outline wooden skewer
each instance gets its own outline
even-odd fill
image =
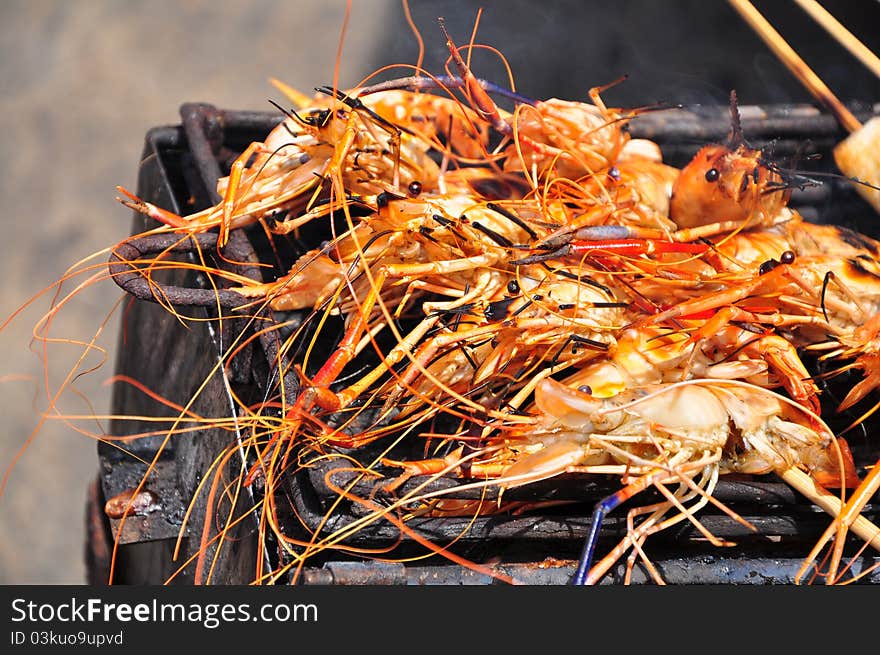
[[[850,32],[831,14],[815,0],[795,0],[795,2],[829,33],[836,40],[878,77],[880,77],[880,57],[878,57],[856,37]]]
[[[835,147],[833,155],[839,169],[856,183],[856,191],[880,214],[880,158],[877,147],[880,142],[880,116],[872,118],[864,126],[841,102],[748,0],[729,0],[730,3],[786,66],[817,100],[826,106],[850,135]],[[869,53],[869,61],[878,59],[828,13],[828,18],[822,18],[826,13],[815,0],[794,0],[813,16],[841,42],[856,42]],[[869,65],[872,70],[880,75],[880,64],[876,69]]]
[[[847,522],[852,521],[850,529],[874,548],[880,551],[880,528],[876,525],[853,509],[852,503],[843,504],[839,498],[818,486],[811,477],[798,469],[792,468],[785,471],[779,475],[791,486],[806,496],[808,499],[834,517],[841,517]]]
[[[880,143],[880,117],[873,118],[864,126],[840,101],[748,0],[728,0],[731,4],[813,96],[830,110],[845,129],[850,132],[850,136],[835,148],[834,157],[842,172],[873,183],[874,187],[880,186],[880,165],[875,144]],[[831,515],[850,525],[850,529],[876,549],[880,551],[880,529],[860,514],[861,509],[880,486],[880,462],[859,486],[845,505],[836,497],[818,488],[810,477],[795,468],[780,474],[785,481]],[[880,60],[875,56],[814,0],[794,0],[841,43],[880,77]],[[880,191],[858,184],[857,191],[880,213]],[[810,556],[811,561],[833,533],[829,528]],[[851,48],[856,43],[856,50],[868,55],[865,60]]]
[[[860,122],[842,103],[806,63],[748,0],[729,0],[730,4],[736,9],[747,23],[751,26],[789,70],[804,84],[809,92],[820,102],[826,106],[846,130],[852,133],[863,127]]]

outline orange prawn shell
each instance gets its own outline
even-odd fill
[[[783,185],[782,178],[760,161],[761,152],[741,145],[734,150],[722,145],[708,145],[700,149],[694,157],[682,170],[673,187],[670,202],[670,218],[682,229],[726,221],[747,222],[762,224],[769,223],[787,203],[790,195],[789,190],[771,191],[774,187]]]
[[[364,96],[361,100],[381,117],[416,134],[439,149],[443,140],[447,141],[452,151],[465,159],[479,161],[486,158],[489,140],[489,126],[481,119],[479,114],[454,98],[427,93],[402,90],[389,90],[381,93]]]
[[[553,166],[557,177],[577,179],[606,169],[615,163],[629,136],[622,128],[625,122],[616,113],[585,103],[551,98],[538,103],[533,107],[521,105],[514,117],[519,144],[510,144],[505,151],[506,157],[504,169],[508,171],[530,170],[533,164],[542,175]]]

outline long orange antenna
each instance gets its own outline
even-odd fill
[[[352,8],[352,4],[351,0],[348,0],[338,45],[336,58],[334,67],[333,86],[334,93],[337,89],[338,91],[339,70],[343,46]]]
[[[424,58],[424,54],[425,50],[424,45],[424,41],[422,36],[412,17],[408,0],[402,0],[403,8],[406,20],[417,41],[419,52],[415,67],[418,75],[420,70],[421,71]]]

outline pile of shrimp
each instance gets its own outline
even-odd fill
[[[282,350],[295,370],[299,385],[292,397],[281,389],[263,408],[246,406],[237,421],[250,426],[254,456],[242,484],[262,486],[261,524],[273,532],[287,559],[274,571],[257,570],[259,581],[295,580],[311,556],[328,549],[356,553],[344,540],[368,522],[385,521],[439,555],[478,570],[489,570],[431,542],[406,524],[409,517],[487,514],[531,509],[529,502],[503,502],[503,491],[572,474],[619,480],[619,490],[595,506],[591,531],[618,505],[654,489],[649,505],[628,504],[628,533],[597,562],[592,533],[576,568],[574,582],[595,584],[624,557],[628,579],[638,561],[662,582],[643,545],[651,534],[688,521],[712,544],[726,545],[699,521],[699,510],[711,503],[746,525],[746,521],[712,497],[721,476],[776,474],[835,518],[798,574],[806,579],[829,540],[835,547],[825,574],[830,582],[841,578],[843,543],[850,531],[867,545],[880,549],[880,531],[860,513],[878,484],[873,473],[861,480],[845,439],[836,436],[821,413],[820,386],[800,357],[805,351],[821,359],[832,373],[854,368],[864,375],[837,409],[860,404],[880,383],[877,349],[880,320],[880,243],[842,228],[807,223],[788,203],[792,183],[743,138],[734,97],[731,102],[731,131],[726,143],[706,145],[683,170],[666,165],[655,142],[630,137],[626,124],[640,112],[606,107],[598,87],[588,101],[529,100],[475,77],[446,29],[451,66],[446,75],[409,77],[345,90],[324,87],[313,98],[287,89],[291,110],[265,140],[248,146],[218,185],[219,204],[182,217],[122,190],[124,202],[182,240],[215,231],[220,253],[234,231],[259,229],[281,240],[318,225],[323,240],[297,256],[288,273],[262,284],[202,265],[202,271],[227,280],[243,312],[298,312],[306,318],[288,327]],[[367,497],[327,475],[340,500],[359,506],[359,519],[340,529],[298,538],[286,532],[275,495],[285,475],[332,460],[374,487]],[[459,479],[457,487],[495,491],[491,502],[459,501],[421,484],[397,493],[412,476]],[[516,109],[505,112],[492,98],[503,95]]]

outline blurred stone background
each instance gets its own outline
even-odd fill
[[[20,305],[62,276],[69,265],[127,236],[131,213],[114,201],[117,183],[134,190],[144,134],[151,126],[179,122],[177,108],[185,101],[205,101],[224,108],[272,110],[266,99],[281,99],[266,79],[275,76],[304,91],[331,82],[345,6],[343,0],[153,1],[146,3],[104,0],[74,3],[62,0],[1,0],[0,7],[0,213],[3,231],[0,261],[0,321],[10,317]],[[447,53],[435,19],[442,15],[459,46],[468,42],[479,5],[485,7],[476,41],[497,47],[509,58],[520,92],[530,96],[584,100],[589,87],[609,83],[626,72],[630,79],[603,95],[610,105],[646,105],[654,102],[724,104],[731,88],[737,88],[742,104],[812,101],[723,0],[659,2],[647,0],[529,2],[412,0],[413,16],[426,41],[425,68],[440,74]],[[41,342],[31,342],[31,330],[50,305],[51,293],[41,297],[2,328],[0,463],[5,476],[0,505],[0,584],[84,583],[84,511],[86,490],[98,467],[94,440],[55,417],[39,422],[48,405]],[[417,49],[398,0],[355,0],[341,61],[339,86],[350,86],[383,64],[416,62]],[[825,81],[845,100],[880,102],[880,83],[791,3],[755,2]],[[51,337],[90,341],[121,295],[115,285],[105,281],[93,286],[63,306],[51,324]],[[58,403],[64,414],[107,414],[110,394],[102,384],[112,374],[118,324],[114,314],[99,337],[108,361],[98,371],[76,378]],[[866,0],[827,0],[823,4],[872,48],[880,51],[880,3]],[[53,395],[83,350],[68,342],[48,346],[48,390]],[[477,51],[473,64],[478,75],[502,83],[506,79],[494,56]],[[75,426],[100,435],[106,421],[78,421]],[[103,358],[95,351],[76,370],[90,369]],[[33,433],[33,440],[12,469],[8,468]],[[84,282],[82,275],[64,288]]]

